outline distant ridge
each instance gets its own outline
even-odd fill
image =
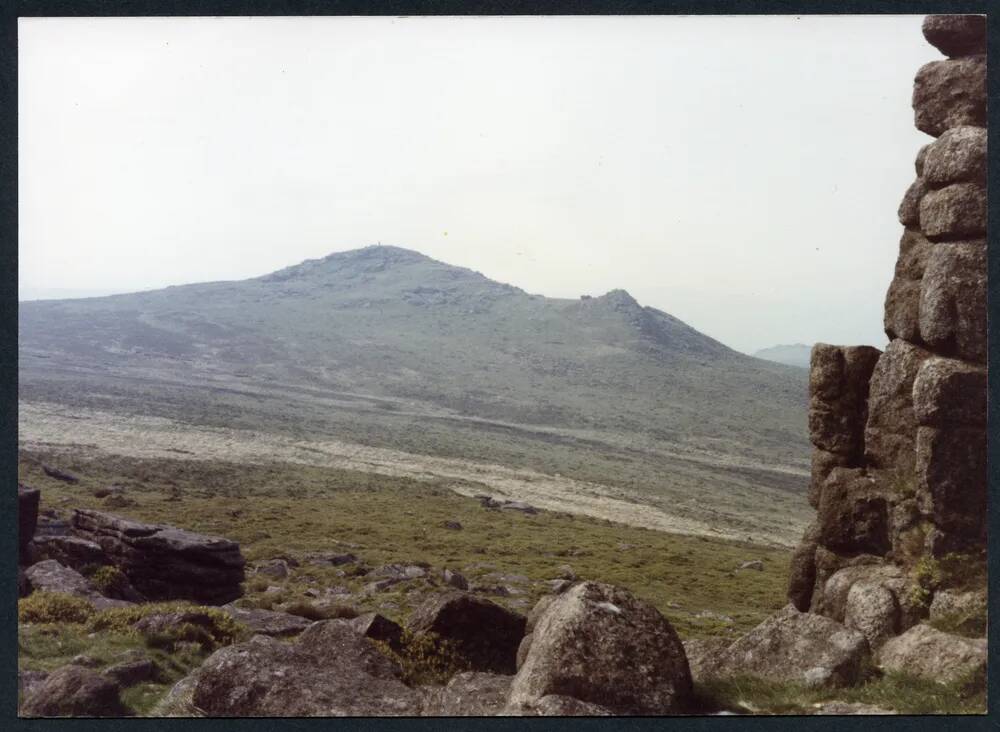
[[[665,312],[640,304],[623,288],[590,298],[548,299],[404,248],[383,245],[339,252],[247,280],[193,284],[145,292],[96,298],[21,303],[19,318],[20,398],[171,418],[183,422],[343,440],[411,452],[494,462],[627,487],[667,499],[678,511],[705,512],[716,495],[718,509],[737,521],[741,505],[759,507],[761,491],[801,494],[806,482],[808,447],[805,437],[806,383],[804,371],[742,355]]]
[[[774,362],[802,368],[809,368],[811,348],[812,346],[800,343],[788,345],[778,345],[756,351],[754,357]]]

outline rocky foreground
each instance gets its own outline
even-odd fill
[[[554,578],[546,595],[524,616],[471,591],[460,573],[419,566],[393,565],[367,570],[370,591],[434,574],[440,590],[424,599],[402,626],[379,613],[317,619],[289,604],[270,610],[230,601],[250,579],[271,580],[287,572],[289,559],[260,560],[246,569],[238,546],[226,540],[160,525],[145,524],[95,510],[76,510],[65,525],[37,516],[38,492],[21,486],[22,632],[47,619],[39,608],[65,607],[58,598],[85,604],[90,629],[121,628],[138,640],[119,662],[99,671],[86,655],[48,673],[24,671],[19,676],[23,716],[128,716],[134,713],[123,701],[123,691],[160,673],[150,650],[170,639],[173,649],[200,643],[213,651],[153,707],[152,716],[315,716],[674,715],[706,712],[695,687],[710,680],[750,677],[817,688],[849,688],[884,670],[915,670],[931,678],[958,679],[985,668],[985,642],[947,634],[922,623],[875,654],[865,632],[828,617],[799,612],[791,604],[739,639],[683,641],[659,610],[627,590],[601,582]],[[818,713],[887,713],[892,710],[840,703],[819,707]],[[358,558],[349,554],[324,557],[333,566],[352,567]],[[217,580],[210,601],[197,580],[208,572]],[[157,572],[162,581],[147,583]]]

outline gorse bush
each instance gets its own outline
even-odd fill
[[[124,573],[116,567],[108,565],[99,567],[90,575],[89,579],[101,594],[110,597],[120,596],[130,585],[128,579]]]
[[[116,633],[129,634],[137,632],[134,626],[141,620],[152,615],[183,613],[199,619],[197,623],[182,621],[175,627],[149,634],[148,637],[165,636],[157,639],[155,647],[163,648],[182,641],[197,642],[207,649],[233,644],[248,634],[247,627],[236,621],[226,612],[214,607],[208,607],[178,602],[167,602],[112,608],[95,613],[90,619],[87,625],[89,632],[107,631]],[[196,632],[184,627],[191,624],[203,632]]]
[[[38,591],[18,601],[18,618],[21,623],[85,623],[92,618],[96,611],[93,605],[83,598],[63,593]]]
[[[400,640],[399,648],[394,650],[384,641],[375,641],[375,645],[382,653],[398,663],[403,673],[403,681],[410,685],[432,684],[443,685],[457,673],[471,669],[471,665],[466,659],[459,645],[432,633],[415,634],[405,629]]]

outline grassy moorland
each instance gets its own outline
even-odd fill
[[[787,550],[716,539],[669,534],[586,517],[550,512],[535,514],[484,509],[479,502],[435,483],[301,465],[278,464],[255,466],[177,459],[143,460],[91,453],[82,448],[75,452],[21,452],[20,480],[42,490],[42,509],[66,515],[72,508],[85,507],[225,536],[239,541],[250,563],[283,556],[299,563],[284,580],[249,574],[240,606],[284,609],[317,618],[376,610],[400,623],[427,594],[442,590],[438,570],[448,567],[463,573],[475,587],[506,587],[505,593],[488,595],[496,602],[525,613],[548,588],[544,582],[572,570],[577,576],[619,584],[654,604],[672,623],[682,638],[737,637],[782,606],[790,556]],[[854,689],[815,689],[742,678],[698,684],[693,713],[808,714],[829,700],[872,704],[906,713],[980,713],[986,708],[983,679],[970,679],[945,685],[900,675],[875,675]],[[198,666],[215,646],[211,643],[167,642],[148,647],[114,611],[88,612],[70,622],[26,622],[23,609],[19,638],[19,666],[24,670],[52,670],[83,654],[100,669],[121,660],[123,654],[140,648],[159,665],[159,676],[125,691],[122,700],[139,714],[155,713],[155,706],[174,683]],[[429,566],[428,576],[376,592],[366,591],[363,571],[393,562]],[[311,553],[351,552],[359,561],[339,568],[310,564]],[[40,462],[53,462],[77,475],[81,482],[72,486],[44,475]],[[332,609],[314,604],[315,591],[336,588],[337,603]],[[743,561],[760,559],[764,570],[737,570]],[[94,494],[111,485],[125,489],[102,498]],[[445,522],[459,522],[461,529],[445,528]]]

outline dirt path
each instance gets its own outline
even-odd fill
[[[491,494],[526,502],[543,509],[581,514],[661,531],[745,540],[747,531],[732,531],[693,519],[675,516],[644,501],[641,495],[614,487],[499,465],[456,459],[419,455],[383,448],[375,448],[334,440],[301,440],[255,431],[194,426],[162,418],[124,415],[41,402],[21,402],[19,406],[19,444],[26,448],[65,448],[84,446],[95,451],[140,458],[161,458],[232,461],[253,464],[284,462],[345,469],[425,480],[455,480],[454,491],[467,496],[483,491],[479,486],[463,486],[461,480],[485,484]],[[756,539],[786,546],[793,546],[795,537],[757,534]]]

